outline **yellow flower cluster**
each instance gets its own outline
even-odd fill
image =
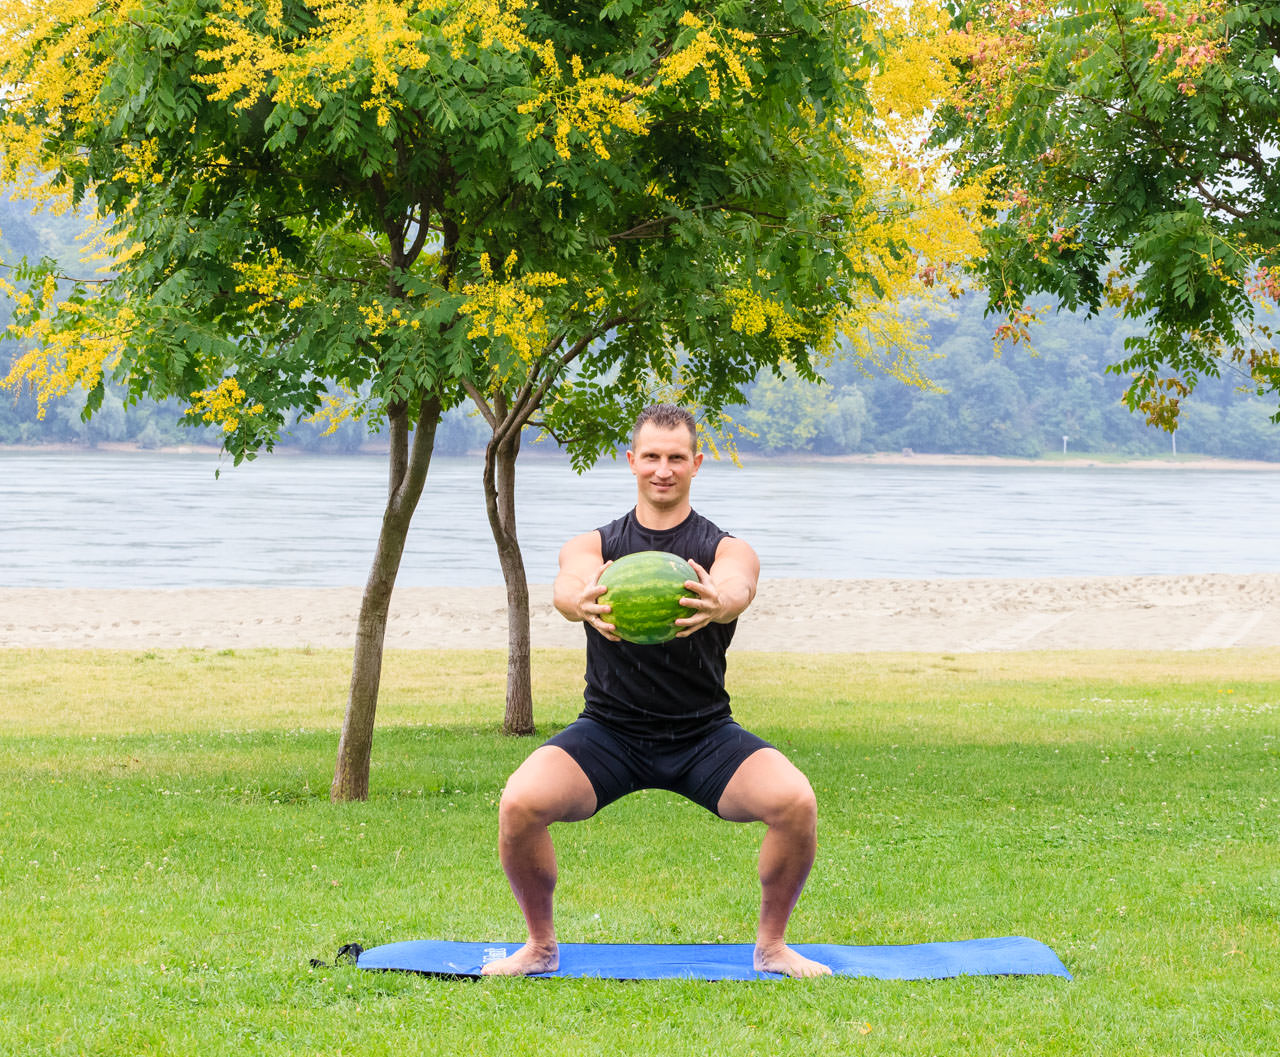
[[[157,184],[163,182],[163,176],[157,171],[159,159],[158,143],[154,138],[137,144],[124,143],[121,147],[121,153],[129,164],[123,173],[126,183],[132,186],[145,183]]]
[[[370,332],[370,336],[377,337],[386,332],[390,322],[388,315],[381,304],[375,303],[356,306]]]
[[[322,397],[321,406],[311,415],[303,419],[306,423],[325,426],[322,436],[330,436],[335,432],[359,410],[353,394],[344,389],[344,396],[327,394]]]
[[[584,291],[584,300],[571,304],[571,311],[590,316],[598,315],[604,311],[608,305],[608,296],[603,286],[596,286]]]
[[[877,121],[930,118],[939,100],[947,97],[954,77],[954,63],[968,56],[969,38],[951,30],[950,17],[939,4],[922,2],[903,5],[891,1],[874,4],[874,17],[867,20],[863,34],[879,56],[878,63],[858,71],[866,81]],[[891,46],[879,46],[880,41],[887,41]]]
[[[215,89],[210,95],[211,101],[223,101],[239,96],[236,109],[251,108],[265,92],[268,78],[278,73],[286,63],[286,55],[278,46],[275,38],[248,24],[254,13],[253,6],[240,0],[226,0],[220,10],[211,10],[209,14],[209,35],[223,42],[221,46],[197,52],[199,58],[218,67],[217,73],[196,76],[196,80]]]
[[[808,328],[791,316],[784,307],[774,301],[768,300],[749,288],[735,288],[726,292],[725,299],[732,308],[731,329],[748,336],[756,336],[768,330],[774,339],[784,345],[794,342],[808,342],[812,336]]]
[[[92,307],[67,303],[62,306],[63,317],[55,328],[48,316],[26,323],[11,323],[7,329],[11,336],[32,346],[29,350],[15,357],[6,376],[0,379],[0,388],[19,390],[26,385],[37,399],[38,418],[43,418],[49,402],[77,387],[90,390],[117,366],[122,350],[137,320],[127,304],[108,320],[93,315]],[[0,288],[13,297],[18,310],[32,305],[30,295],[13,289],[7,282],[0,282]],[[49,298],[56,283],[56,279],[45,279],[44,297]]]
[[[697,31],[690,43],[672,53],[661,64],[659,81],[666,86],[675,86],[700,69],[707,80],[709,95],[714,100],[720,99],[722,75],[716,60],[721,64],[730,81],[743,91],[750,90],[752,82],[744,60],[758,58],[758,49],[753,45],[754,35],[744,31],[721,25],[714,20],[709,21],[686,11],[680,20],[680,26]]]
[[[357,309],[369,330],[369,337],[379,337],[392,328],[407,328],[417,331],[420,327],[420,319],[405,316],[400,308],[392,306],[389,310],[382,302],[376,300],[369,303],[357,305]]]
[[[546,113],[546,117],[533,126],[528,136],[533,139],[551,129],[553,145],[561,158],[571,157],[570,139],[576,132],[601,159],[611,157],[606,139],[617,130],[634,136],[645,135],[649,126],[644,100],[665,88],[675,87],[699,70],[706,78],[711,99],[719,99],[725,78],[744,92],[753,86],[746,62],[759,54],[752,34],[704,20],[686,11],[679,24],[696,31],[692,39],[660,62],[656,76],[642,84],[610,74],[588,74],[581,56],[569,56],[569,74],[565,77],[549,43],[539,46],[523,37],[523,47],[534,49],[543,61],[546,89],[519,107],[521,114]]]
[[[411,24],[412,6],[390,0],[320,0],[314,5],[320,18],[323,46],[306,54],[305,63],[292,63],[286,79],[308,80],[316,69],[327,70],[335,87],[346,87],[355,58],[366,60],[371,71],[370,96],[361,106],[375,110],[378,126],[386,126],[393,109],[402,109],[397,95],[401,71],[419,70],[427,66],[428,56],[422,49],[421,31]]]
[[[232,262],[232,268],[241,275],[244,281],[236,286],[236,293],[254,293],[260,298],[245,309],[246,313],[252,313],[274,303],[283,302],[291,309],[297,309],[306,303],[306,294],[296,275],[287,270],[287,263],[275,247],[269,247],[261,260],[242,262]]]
[[[401,107],[397,94],[402,71],[422,69],[428,62],[420,31],[411,21],[419,8],[438,9],[442,4],[407,5],[389,0],[315,0],[309,5],[319,22],[309,37],[292,41],[285,47],[278,34],[264,33],[256,23],[259,10],[245,0],[223,0],[221,11],[210,15],[210,34],[223,42],[221,46],[200,52],[201,58],[220,67],[219,71],[197,78],[214,89],[210,97],[216,101],[237,97],[236,108],[249,108],[263,95],[271,78],[278,78],[272,97],[274,102],[301,107],[316,107],[318,87],[340,92],[355,83],[355,69],[367,71],[369,97],[361,104],[364,109],[375,110],[379,126],[389,123],[392,111]],[[282,27],[280,0],[267,0],[261,16],[269,30]]]
[[[100,118],[98,98],[109,65],[117,60],[115,54],[105,54],[95,41],[103,29],[128,18],[137,5],[130,0],[50,0],[42,3],[13,2],[0,7],[0,80],[3,84],[4,104],[0,120],[0,178],[43,200],[60,195],[39,177],[48,167],[43,162],[46,147],[57,138],[60,127]]]
[[[34,305],[36,299],[27,291],[15,285],[0,273],[0,294],[11,299],[20,314],[26,314]],[[49,273],[42,282],[40,298],[43,303],[49,304],[56,296],[58,285],[58,276]],[[19,324],[10,324],[8,330],[15,335],[24,336],[24,329]]]
[[[201,417],[208,424],[218,423],[225,433],[233,433],[239,426],[241,418],[253,417],[263,412],[265,406],[260,403],[246,404],[246,394],[235,377],[231,376],[223,379],[218,385],[208,389],[191,393],[192,404],[184,413],[188,415]]]
[[[565,284],[566,280],[552,272],[535,272],[503,280],[495,277],[488,254],[483,254],[480,263],[486,281],[464,285],[462,292],[467,299],[459,310],[472,319],[467,339],[485,338],[492,343],[505,344],[513,351],[518,361],[527,364],[533,363],[549,340],[549,329],[544,310],[545,300],[539,293]],[[518,263],[514,249],[508,256],[503,267],[504,274],[511,275]]]
[[[526,0],[466,0],[462,2],[442,0],[431,7],[446,14],[441,25],[443,36],[450,42],[453,58],[458,59],[465,54],[467,41],[474,36],[479,49],[488,50],[496,44],[513,54],[528,50],[538,57],[551,76],[559,77],[560,69],[551,41],[534,41],[525,31],[523,12],[531,6]]]
[[[610,74],[584,77],[581,60],[574,56],[570,63],[576,79],[560,88],[552,90],[520,105],[519,112],[526,115],[549,107],[554,117],[537,123],[529,132],[529,139],[537,138],[554,121],[553,143],[560,157],[567,159],[571,156],[569,142],[571,134],[575,131],[585,137],[590,147],[599,157],[607,159],[610,155],[605,140],[616,128],[636,136],[645,134],[647,128],[640,102],[645,90],[639,91],[627,81]]]
[[[842,348],[851,356],[888,372],[909,384],[926,385],[915,357],[928,355],[920,313],[927,307],[939,307],[962,292],[963,278],[955,262],[978,259],[983,253],[977,234],[985,204],[991,199],[990,186],[981,179],[957,188],[947,150],[929,144],[929,123],[937,102],[964,93],[954,76],[953,59],[974,47],[971,37],[953,32],[940,4],[927,0],[903,6],[894,0],[870,0],[867,33],[875,35],[877,63],[849,73],[864,81],[871,106],[866,110],[853,106],[819,116],[807,112],[793,130],[791,140],[800,154],[824,153],[832,167],[858,171],[864,192],[854,202],[833,204],[832,213],[848,218],[839,230],[815,233],[846,258],[846,287],[838,297],[844,308],[814,325],[814,349]],[[812,189],[821,194],[820,179]]]
[[[1151,38],[1157,45],[1153,58],[1154,63],[1169,63],[1169,68],[1161,79],[1167,82],[1178,81],[1178,91],[1187,96],[1196,95],[1198,80],[1206,68],[1219,60],[1228,45],[1228,28],[1223,17],[1227,5],[1221,0],[1146,0],[1144,8],[1148,17],[1136,19],[1136,24],[1150,26]]]

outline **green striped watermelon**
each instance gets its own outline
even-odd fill
[[[616,635],[628,642],[645,645],[662,643],[673,639],[679,630],[672,621],[691,612],[688,608],[680,605],[679,599],[690,594],[684,585],[686,580],[698,580],[697,574],[689,563],[673,553],[655,550],[635,552],[616,559],[601,575],[598,582],[608,589],[599,601],[612,607],[610,613],[604,615],[603,620],[616,626]]]

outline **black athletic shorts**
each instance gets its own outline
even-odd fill
[[[715,814],[721,796],[739,766],[753,753],[771,745],[730,719],[695,740],[657,742],[624,737],[594,719],[580,717],[545,743],[563,748],[582,769],[591,782],[596,795],[596,810],[634,791],[651,787],[679,793]]]

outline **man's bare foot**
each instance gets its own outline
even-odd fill
[[[510,956],[485,964],[481,970],[481,974],[487,976],[511,976],[528,975],[555,971],[559,965],[558,945],[554,941],[549,945],[538,945],[531,942],[525,944]]]
[[[780,944],[770,948],[756,947],[753,959],[754,968],[758,971],[779,973],[794,978],[804,978],[831,975],[832,971],[828,966],[804,957],[789,947]]]

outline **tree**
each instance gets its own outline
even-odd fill
[[[884,114],[860,87],[878,45],[921,16],[896,13],[873,25],[859,13],[808,0],[774,4],[529,4],[521,0],[208,0],[199,6],[146,0],[55,0],[37,10],[14,0],[0,5],[0,174],[93,212],[102,222],[106,276],[68,283],[50,262],[21,270],[9,285],[20,335],[32,344],[7,377],[47,401],[82,386],[91,415],[113,379],[129,394],[181,400],[190,421],[216,424],[236,462],[269,450],[295,416],[363,417],[390,433],[390,478],[382,528],[360,610],[349,697],[331,793],[336,800],[366,797],[387,612],[410,520],[422,495],[440,416],[470,393],[491,421],[491,516],[497,538],[515,540],[511,487],[521,428],[541,406],[543,424],[585,462],[610,445],[644,386],[675,381],[713,409],[763,365],[789,364],[812,377],[812,358],[865,314],[859,301],[940,279],[973,244],[973,199],[945,191],[941,152],[909,152],[882,132]],[[897,69],[901,98],[926,98],[946,65],[942,54]],[[523,584],[523,568],[504,560],[509,586]]]
[[[753,386],[748,407],[740,416],[743,429],[749,437],[749,447],[768,453],[811,451],[829,419],[837,414],[835,394],[829,386],[804,381],[789,372],[783,376],[765,375]]]
[[[476,3],[211,3],[201,7],[148,2],[95,4],[61,0],[36,12],[17,2],[1,8],[4,174],[93,209],[105,224],[110,278],[78,281],[68,294],[51,266],[22,271],[10,287],[22,335],[34,345],[10,370],[9,384],[29,383],[44,402],[78,385],[87,389],[87,414],[101,407],[106,381],[115,376],[132,394],[183,400],[191,421],[217,423],[236,462],[271,449],[290,417],[330,410],[336,423],[358,411],[390,433],[390,481],[381,531],[358,621],[350,691],[332,790],[335,800],[365,797],[387,614],[408,526],[423,490],[439,415],[461,397],[460,383],[477,355],[465,286],[481,272],[493,216],[502,214],[510,230],[546,219],[509,209],[514,191],[541,182],[537,171],[554,151],[550,135],[529,136],[533,120],[520,111],[538,69],[553,57],[513,39],[516,6]]]
[[[1280,113],[1280,3],[1270,0],[1116,0],[1106,3],[1071,0],[963,0],[952,5],[959,38],[967,43],[961,69],[970,91],[940,125],[939,139],[957,141],[960,172],[990,174],[1003,201],[991,206],[994,223],[983,236],[988,253],[977,263],[993,308],[1012,316],[1004,331],[1017,337],[1028,320],[1027,298],[1047,292],[1063,306],[1095,312],[1109,302],[1146,328],[1130,338],[1115,369],[1131,376],[1124,400],[1154,424],[1175,428],[1180,402],[1206,376],[1237,372],[1248,387],[1275,400],[1280,391],[1280,355],[1259,310],[1280,293],[1280,168],[1275,164]]]

